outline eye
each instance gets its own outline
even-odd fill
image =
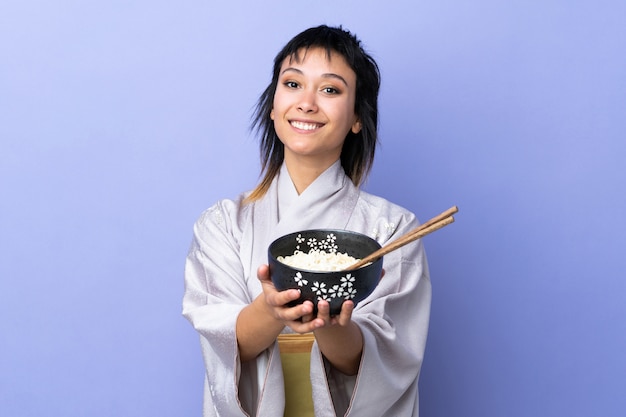
[[[299,87],[299,85],[297,82],[293,81],[286,81],[282,84],[288,88],[293,89],[295,89]]]
[[[321,91],[327,94],[332,95],[340,94],[340,92],[337,88],[333,87],[324,87]]]

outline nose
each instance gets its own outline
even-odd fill
[[[301,94],[300,101],[298,105],[298,110],[299,110],[305,113],[312,113],[317,111],[316,95],[314,91],[308,89],[304,89]]]

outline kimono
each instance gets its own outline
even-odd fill
[[[185,263],[185,288],[183,300],[183,314],[199,334],[205,367],[204,416],[234,416],[283,417],[284,389],[280,355],[277,342],[253,360],[242,363],[239,359],[236,335],[236,322],[239,312],[263,291],[256,274],[259,266],[267,263],[268,247],[273,240],[288,233],[314,228],[345,229],[367,234],[383,245],[419,225],[415,216],[405,209],[355,187],[338,161],[317,178],[302,194],[298,195],[284,164],[264,198],[252,203],[243,203],[244,193],[236,199],[224,199],[205,211],[194,225],[192,243]],[[343,374],[326,361],[315,342],[311,353],[310,374],[316,416],[398,417],[419,416],[418,382],[428,330],[431,296],[431,287],[427,263],[421,239],[384,256],[384,276],[372,294],[356,306],[351,317],[362,330],[364,344],[358,372],[354,377]]]

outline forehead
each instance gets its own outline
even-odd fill
[[[320,47],[311,47],[307,48],[302,48],[298,50],[284,59],[281,65],[281,71],[290,67],[298,67],[305,66],[309,64],[324,66],[335,71],[340,71],[343,75],[352,76],[356,78],[356,74],[347,62],[344,56],[332,49],[327,49]]]

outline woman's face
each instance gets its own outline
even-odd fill
[[[312,48],[306,51],[300,51],[300,62],[287,57],[282,64],[275,93],[271,115],[277,135],[284,145],[286,162],[296,161],[302,163],[315,164],[325,169],[340,158],[343,143],[350,129],[357,134],[360,130],[360,123],[354,111],[355,105],[356,75],[340,54],[334,52],[328,57],[326,50],[319,48]]]

